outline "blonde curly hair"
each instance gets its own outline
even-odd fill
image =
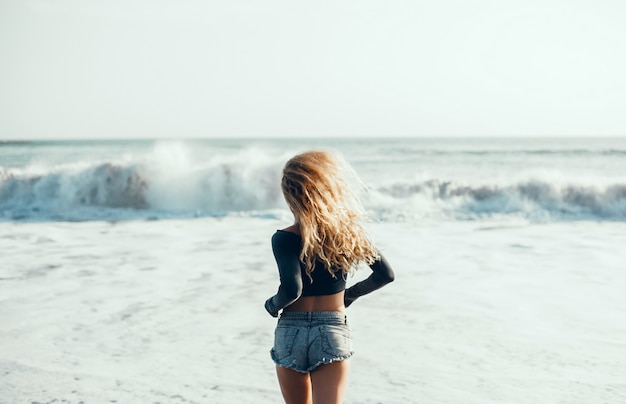
[[[358,178],[346,161],[338,154],[325,151],[308,151],[295,156],[288,161],[283,170],[281,186],[284,197],[293,214],[300,231],[303,242],[300,259],[304,264],[309,278],[318,260],[322,262],[327,270],[334,276],[336,271],[341,270],[343,275],[352,272],[362,262],[370,265],[380,256],[360,223],[365,218],[364,211],[352,183],[348,182],[348,177]]]

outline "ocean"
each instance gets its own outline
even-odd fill
[[[582,220],[620,221],[626,220],[626,139],[555,139],[362,139],[328,140],[245,140],[8,142],[0,143],[0,219],[11,221],[68,221],[154,219],[230,216],[279,215],[286,209],[278,186],[281,166],[290,155],[309,148],[333,149],[342,152],[352,164],[368,189],[363,200],[373,219],[385,222],[436,220],[490,220],[503,217],[538,222]]]
[[[396,272],[396,282],[349,307],[355,352],[346,403],[626,403],[626,251],[626,138],[445,138],[381,139],[258,139],[51,141],[0,142],[0,385],[0,403],[62,402],[273,403],[282,400],[269,354],[275,320],[264,311],[263,303],[278,287],[278,276],[268,242],[273,232],[292,223],[280,190],[280,170],[290,156],[310,148],[341,151],[360,177],[363,203],[369,217],[366,226]],[[362,267],[349,282],[355,282],[368,275]]]

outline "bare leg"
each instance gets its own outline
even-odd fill
[[[314,404],[342,404],[345,390],[347,383],[349,367],[349,359],[347,360],[334,362],[329,364],[322,365],[310,373],[311,377],[313,401]]]
[[[282,394],[286,404],[312,404],[311,383],[310,373],[303,373],[287,368],[279,366],[276,366],[276,370]]]

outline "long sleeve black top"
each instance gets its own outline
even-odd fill
[[[395,274],[386,260],[379,252],[379,258],[370,266],[372,273],[369,277],[345,290],[346,281],[340,270],[333,275],[327,270],[322,263],[318,262],[311,274],[312,280],[307,276],[304,265],[300,261],[299,257],[302,243],[300,236],[294,233],[280,230],[272,236],[272,249],[277,263],[280,279],[280,285],[277,293],[266,301],[265,308],[272,316],[276,317],[279,311],[293,303],[301,296],[309,296],[328,295],[340,292],[345,289],[344,302],[346,307],[353,303],[357,298],[378,289],[394,280]]]

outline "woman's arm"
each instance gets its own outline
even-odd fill
[[[395,277],[395,275],[391,267],[382,254],[379,253],[379,257],[370,267],[373,272],[369,277],[362,281],[345,290],[344,299],[344,304],[347,307],[355,301],[359,297],[372,292],[393,281]]]
[[[280,279],[280,285],[276,294],[268,299],[265,303],[265,308],[272,317],[277,317],[280,310],[288,306],[298,299],[302,293],[303,287],[299,256],[301,245],[300,238],[287,232],[276,232],[272,238],[272,248],[278,268]]]

